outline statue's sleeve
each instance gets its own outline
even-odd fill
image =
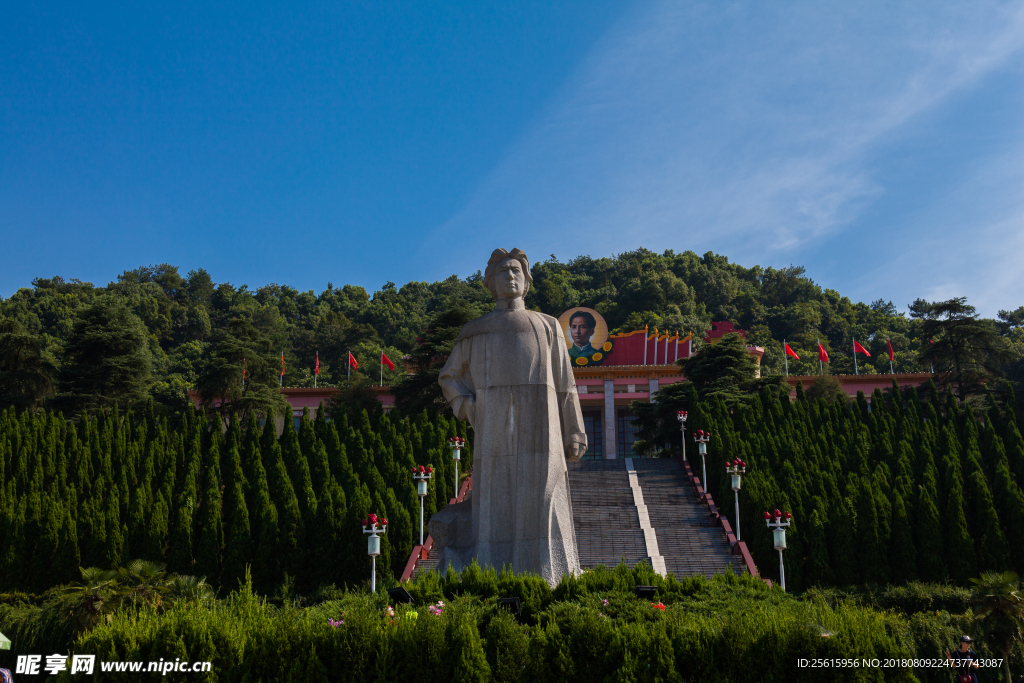
[[[440,372],[438,382],[446,399],[449,403],[456,418],[467,421],[475,428],[475,403],[476,395],[472,380],[470,369],[470,355],[472,344],[472,338],[456,340],[446,363]]]
[[[563,445],[567,460],[578,460],[586,449],[587,440],[572,367],[561,325],[555,323],[556,338],[552,346],[552,366],[561,419]],[[583,447],[576,449],[577,444]]]

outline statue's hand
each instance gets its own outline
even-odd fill
[[[570,461],[575,461],[580,459],[587,451],[587,443],[572,443],[566,458]]]

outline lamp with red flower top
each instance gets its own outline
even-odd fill
[[[741,487],[741,475],[745,472],[746,466],[745,462],[737,458],[733,462],[726,461],[726,467],[727,473],[731,475],[731,487],[734,492],[735,498],[735,520],[736,540],[740,541],[740,526],[738,496],[739,491]]]
[[[432,479],[433,471],[432,465],[423,466],[422,464],[413,468],[413,477],[417,487],[417,495],[419,496],[421,505],[420,516],[420,546],[424,545],[424,499],[428,492],[428,481]]]
[[[685,426],[688,416],[688,412],[684,410],[677,411],[677,419],[680,425],[682,436],[682,457],[683,461],[686,461],[686,454],[685,445],[686,441],[685,436]]]
[[[379,534],[386,533],[388,522],[386,518],[379,518],[377,514],[372,513],[362,520],[363,534],[369,534],[368,543],[368,554],[372,559],[371,591],[375,592],[376,579],[375,562],[377,556],[380,555],[380,541]]]
[[[449,439],[449,443],[453,451],[452,457],[455,463],[455,491],[453,497],[457,499],[459,492],[459,482],[458,467],[461,456],[461,451],[465,446],[466,440],[456,436]]]
[[[706,467],[705,462],[706,458],[707,444],[710,440],[710,432],[703,430],[697,430],[694,436],[694,438],[698,445],[698,449],[699,453],[702,457],[702,474],[701,483],[706,493],[708,489],[708,485],[706,477]]]
[[[780,560],[780,584],[783,591],[785,591],[785,580],[783,558],[783,552],[786,548],[785,527],[789,527],[791,523],[792,515],[788,510],[784,514],[775,508],[774,513],[764,512],[764,517],[769,528],[773,529],[774,543],[775,549],[779,552]],[[784,518],[785,522],[780,521]]]

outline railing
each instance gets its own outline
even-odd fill
[[[682,460],[681,455],[677,453],[677,457],[689,482],[693,486],[698,498],[707,508],[711,521],[711,526],[721,526],[725,532],[728,541],[734,555],[739,555],[742,559],[747,572],[752,576],[758,576],[758,571],[744,541],[737,541],[728,519],[719,513],[711,494],[704,490],[703,483],[693,472],[689,461]],[[772,585],[770,579],[762,579],[770,586]]]
[[[417,567],[421,561],[429,559],[434,542],[429,534],[423,544],[414,546],[411,554],[400,580],[403,582],[411,580]],[[472,473],[463,481],[457,496],[449,500],[449,504],[459,503],[464,501],[467,494],[472,488]]]

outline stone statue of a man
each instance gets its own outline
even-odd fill
[[[484,283],[497,299],[495,310],[463,326],[438,380],[457,418],[469,420],[476,433],[472,499],[464,505],[450,506],[431,519],[431,532],[440,547],[439,568],[444,571],[450,563],[456,571],[476,557],[480,565],[537,573],[553,585],[567,572],[580,573],[565,461],[579,459],[588,448],[572,368],[561,326],[554,317],[525,309],[524,298],[532,280],[526,254],[518,249],[493,251],[485,272]]]

